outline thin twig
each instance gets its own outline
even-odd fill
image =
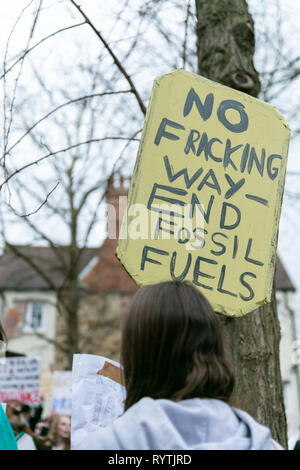
[[[58,150],[54,152],[50,152],[49,154],[43,156],[32,162],[27,164],[20,168],[16,170],[12,173],[1,183],[0,188],[0,192],[2,188],[2,187],[13,177],[17,174],[26,169],[34,165],[36,165],[48,158],[52,156],[59,154],[57,153],[62,153],[72,149],[80,146],[107,140],[130,140],[128,137],[114,136],[110,137],[105,137],[97,139],[92,139],[72,145],[63,149]],[[138,139],[132,138],[131,140],[135,140],[138,141]]]
[[[18,214],[14,213],[18,216],[22,218],[26,218],[35,214],[47,203],[49,198],[51,195],[56,189],[60,183],[59,180],[56,184],[50,191],[46,196],[45,200],[40,204],[38,208],[33,211],[26,214]]]
[[[24,51],[24,53],[7,69],[5,71],[1,76],[0,74],[0,80],[4,78],[20,61],[24,59],[26,55],[27,55],[33,50],[41,44],[50,38],[60,33],[68,30],[74,28],[81,26],[87,23],[84,20],[83,22],[72,25],[61,29],[56,31],[45,37],[36,43],[35,45],[28,49]]]
[[[135,96],[141,110],[144,115],[146,114],[146,108],[133,82],[131,78],[123,66],[101,34],[94,25],[81,8],[74,0],[70,0],[71,2],[80,13],[84,17],[86,21],[92,29],[103,44],[111,56],[113,58],[114,62],[129,84],[131,88],[132,92]]]
[[[187,12],[185,22],[185,30],[183,46],[183,51],[182,55],[183,63],[183,69],[185,69],[186,63],[186,50],[187,42],[188,28],[190,13],[190,0],[188,2],[187,8]]]
[[[27,135],[38,125],[43,121],[56,112],[62,108],[71,104],[73,104],[80,101],[90,99],[96,97],[102,97],[102,96],[118,94],[129,93],[132,91],[130,90],[121,90],[121,91],[98,93],[88,95],[71,100],[60,105],[59,105],[41,118],[32,125],[4,154],[1,158],[2,159],[14,149],[25,137]]]
[[[10,116],[5,138],[5,149],[6,151],[6,145],[7,145],[11,127],[13,119],[13,113],[17,90],[19,80],[21,76],[22,71],[24,62],[24,57],[21,61],[21,63],[20,68],[15,81],[11,103],[9,112]],[[27,42],[25,50],[27,50],[34,33],[42,4],[43,0],[40,0],[30,32]],[[4,162],[4,166],[5,168],[5,164]],[[5,151],[4,152],[5,155]]]
[[[7,120],[6,113],[6,83],[5,79],[6,63],[8,51],[9,43],[17,25],[26,9],[33,3],[33,0],[30,0],[28,4],[24,7],[19,15],[16,20],[11,30],[6,43],[6,47],[3,62],[4,77],[3,86],[3,117],[4,115],[3,124],[3,133],[4,137],[3,142],[3,148],[4,148],[3,152],[5,153],[6,147],[6,124]]]

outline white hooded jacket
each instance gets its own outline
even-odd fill
[[[219,400],[194,398],[176,402],[165,399],[154,399],[146,397],[131,407],[120,417],[115,420],[111,426],[90,433],[80,444],[79,449],[97,450],[277,450],[282,449],[272,438],[269,429],[256,422],[250,415]]]

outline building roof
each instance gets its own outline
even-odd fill
[[[68,247],[59,247],[56,249],[49,247],[37,247],[26,245],[13,245],[11,250],[7,245],[4,253],[0,258],[0,290],[47,290],[51,288],[46,279],[34,269],[33,264],[44,273],[58,289],[63,283],[66,275],[66,262],[68,258]],[[95,248],[85,248],[80,256],[78,268],[80,272],[99,251]]]
[[[102,246],[99,251],[99,260],[86,275],[82,281],[83,284],[88,292],[98,293],[99,292],[123,292],[134,293],[138,288],[137,286],[121,264],[115,255],[117,244],[117,240],[106,238]]]
[[[281,259],[277,255],[275,270],[275,284],[276,290],[285,291],[294,291],[296,290],[284,266],[281,261]]]

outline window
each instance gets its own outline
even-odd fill
[[[35,331],[40,333],[44,331],[45,304],[40,301],[32,301],[27,304],[26,308],[25,319],[24,332],[33,332]]]

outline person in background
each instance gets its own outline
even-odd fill
[[[124,414],[113,422],[111,426],[89,433],[78,449],[121,450],[246,450],[269,450],[282,449],[273,439],[268,428],[259,424],[247,413],[233,406],[231,399],[235,381],[232,368],[225,355],[222,337],[217,318],[210,304],[201,292],[189,283],[176,282],[162,283],[140,289],[135,295],[123,320],[121,355],[127,394]]]
[[[25,433],[32,437],[37,450],[70,450],[70,416],[56,415],[52,415],[50,424],[48,420],[42,421],[35,426],[34,433],[27,425],[24,429]]]
[[[22,417],[22,403],[16,400],[12,400],[7,403],[6,409],[6,413],[16,437],[21,433],[24,432],[24,429],[26,425],[23,418]]]
[[[17,443],[14,433],[8,418],[6,414],[6,405],[0,404],[0,450],[18,450]],[[0,340],[2,343],[6,343],[6,335],[0,322]]]
[[[70,416],[62,415],[55,415],[52,420],[50,430],[46,439],[52,441],[51,450],[70,450],[70,443],[71,421]]]
[[[37,422],[39,421],[43,410],[43,407],[41,403],[37,406],[32,407],[27,404],[21,403],[17,403],[17,406],[12,403],[9,405],[12,407],[16,410],[15,413],[19,415],[19,421],[22,428],[23,424],[26,428],[30,428],[32,432],[33,431]]]
[[[32,417],[32,410],[30,406],[26,404],[22,404],[21,407],[21,411],[20,416],[22,421],[26,427],[30,427],[31,429],[30,422],[30,421]]]
[[[34,432],[37,437],[39,437],[43,438],[47,436],[49,432],[49,424],[47,419],[42,419],[35,425]]]
[[[34,430],[36,425],[40,420],[43,412],[44,406],[43,400],[41,403],[34,407],[33,408],[31,411],[31,415],[29,419],[29,423],[31,430],[35,431]]]

